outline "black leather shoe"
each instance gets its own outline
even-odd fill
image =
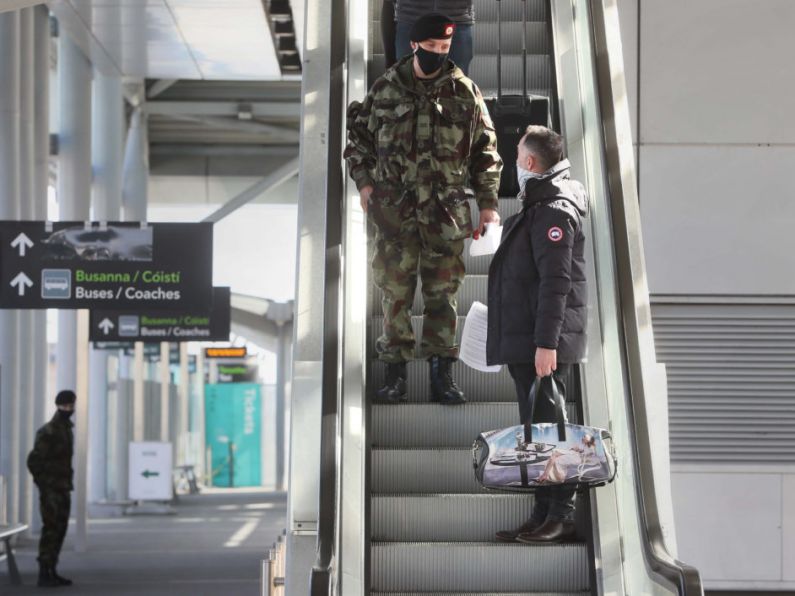
[[[536,530],[543,523],[531,519],[513,530],[503,530],[496,532],[495,536],[497,541],[502,542],[516,542],[518,534],[529,534]]]
[[[37,585],[39,587],[58,587],[61,585],[58,581],[54,573],[54,568],[49,565],[39,564],[39,575]]]
[[[433,356],[429,360],[430,369],[431,401],[439,403],[443,405],[460,405],[466,403],[463,393],[453,380],[451,372],[451,366],[454,359],[445,357]]]
[[[55,567],[52,568],[52,573],[56,580],[60,586],[70,586],[74,583],[72,581],[59,575]]]
[[[529,533],[522,533],[517,536],[517,541],[524,543],[555,543],[573,539],[575,535],[575,526],[574,522],[564,521],[548,520],[534,531]]]
[[[407,373],[407,366],[405,362],[400,362],[396,363],[387,363],[386,384],[375,393],[378,401],[391,404],[407,401],[406,385]]]

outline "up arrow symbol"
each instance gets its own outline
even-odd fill
[[[19,257],[25,257],[27,248],[31,248],[35,245],[28,236],[23,232],[18,235],[11,243],[11,248],[17,248],[19,252]]]
[[[24,296],[25,294],[26,287],[33,287],[33,282],[24,272],[20,272],[9,284],[13,287],[17,287],[19,296]]]
[[[104,335],[108,335],[115,326],[108,318],[104,318],[99,324],[99,328],[103,331]]]

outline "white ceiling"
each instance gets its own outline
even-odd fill
[[[106,73],[136,78],[230,80],[282,80],[281,74],[270,30],[261,0],[52,0],[47,3],[59,20],[61,28],[73,38],[98,68]]]

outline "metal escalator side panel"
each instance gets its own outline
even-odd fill
[[[629,365],[629,378],[635,428],[635,445],[638,455],[638,473],[646,553],[653,570],[675,584],[679,593],[687,596],[704,594],[698,570],[677,560],[672,556],[662,527],[663,521],[673,526],[673,518],[669,478],[654,477],[661,471],[654,461],[650,415],[656,401],[663,399],[667,404],[667,394],[658,382],[659,366],[656,362],[647,279],[641,234],[639,204],[634,166],[634,154],[624,72],[617,4],[616,0],[591,3],[598,86],[602,115],[611,204],[614,215],[614,237],[624,259],[616,259]],[[660,506],[658,495],[662,491],[664,495],[664,510]]]
[[[552,0],[556,72],[560,99],[560,118],[575,176],[585,182],[592,199],[589,254],[593,256],[589,290],[596,292],[598,312],[591,312],[589,358],[584,374],[586,419],[591,424],[609,428],[619,444],[621,473],[615,484],[594,492],[594,521],[599,592],[668,594],[675,593],[700,593],[700,582],[692,580],[692,573],[668,556],[660,527],[658,500],[671,506],[668,483],[662,483],[655,492],[654,473],[668,455],[652,457],[649,432],[665,432],[665,425],[648,425],[648,400],[665,399],[665,391],[651,393],[659,372],[654,357],[638,215],[634,169],[615,1]]]

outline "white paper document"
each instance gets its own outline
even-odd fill
[[[486,233],[478,239],[471,242],[470,247],[470,256],[474,257],[494,254],[499,246],[503,229],[502,225],[490,223],[486,223]]]
[[[488,321],[488,309],[486,305],[476,301],[472,305],[467,315],[464,325],[459,353],[459,359],[472,368],[484,372],[498,372],[502,369],[501,365],[487,365],[486,352]]]

